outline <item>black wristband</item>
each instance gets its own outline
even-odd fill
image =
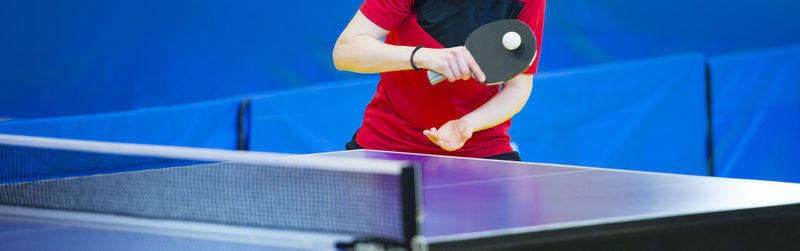
[[[410,63],[413,69],[418,71],[422,69],[420,68],[419,68],[415,65],[414,60],[414,56],[417,51],[422,48],[424,47],[420,45],[421,46],[418,46],[412,51],[410,59]]]

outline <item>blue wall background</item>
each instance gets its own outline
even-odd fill
[[[335,39],[361,4],[362,0],[326,1],[270,1],[236,0],[229,1],[189,0],[162,1],[144,0],[96,1],[88,0],[59,1],[30,0],[26,1],[2,1],[0,9],[0,117],[27,118],[117,111],[163,105],[171,105],[241,95],[253,92],[312,85],[317,83],[362,77],[358,74],[336,71],[329,56]],[[697,51],[712,55],[800,42],[800,17],[794,13],[800,6],[800,1],[789,0],[753,1],[731,0],[622,1],[557,0],[548,2],[540,67],[544,71],[578,66]]]

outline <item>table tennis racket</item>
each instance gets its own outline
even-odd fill
[[[505,19],[486,24],[481,26],[472,32],[466,39],[465,46],[486,76],[486,80],[482,84],[491,85],[500,84],[507,80],[512,78],[530,67],[537,53],[537,40],[529,26],[523,22],[515,19]],[[428,74],[429,81],[434,85],[442,81],[447,80],[445,76],[429,69]],[[514,40],[519,42],[516,48],[511,47],[506,48],[510,39],[513,44]],[[504,45],[504,35],[506,38],[506,45]]]

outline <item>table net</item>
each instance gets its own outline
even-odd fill
[[[313,158],[248,152],[96,142],[0,135],[0,164],[4,183],[0,185],[0,204],[14,206],[97,213],[146,218],[212,223],[241,226],[345,234],[357,237],[375,238],[406,243],[416,232],[418,184],[414,168],[403,162],[334,158]]]

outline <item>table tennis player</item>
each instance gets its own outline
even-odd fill
[[[484,85],[485,76],[469,52],[462,46],[466,37],[483,24],[502,19],[517,19],[528,24],[540,42],[545,10],[545,0],[366,0],[338,38],[333,51],[333,59],[337,69],[362,73],[381,73],[375,96],[366,108],[362,125],[346,146],[348,150],[360,148],[508,160],[520,160],[519,154],[512,149],[507,131],[510,126],[510,118],[522,109],[531,93],[533,77],[537,70],[538,55],[527,70],[500,85]],[[434,85],[429,82],[426,69],[446,75],[447,81]],[[379,41],[385,36],[384,42]]]

